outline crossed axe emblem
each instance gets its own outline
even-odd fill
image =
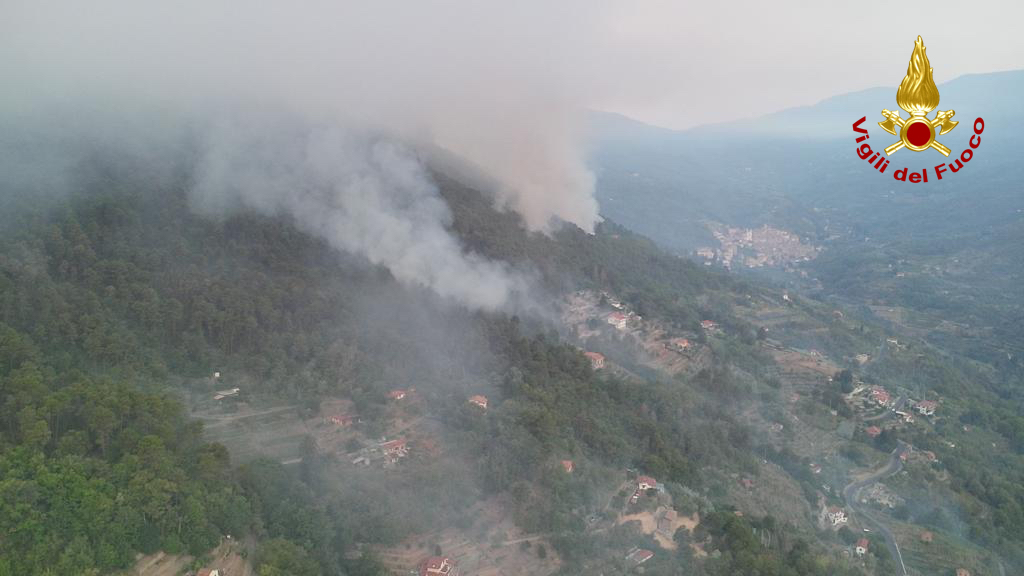
[[[901,140],[886,148],[885,151],[888,156],[906,146],[914,151],[919,151],[932,147],[948,158],[951,150],[934,139],[937,134],[944,135],[956,127],[959,121],[951,121],[956,111],[950,110],[938,112],[933,120],[929,120],[925,114],[913,114],[907,119],[903,119],[899,113],[884,109],[881,114],[887,119],[877,124],[890,134],[900,136]],[[913,124],[927,125],[930,133],[927,143],[915,144],[908,139],[909,130]],[[899,126],[900,131],[896,132]]]

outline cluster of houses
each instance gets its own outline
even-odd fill
[[[408,455],[410,451],[408,443],[404,437],[392,440],[382,440],[373,446],[364,448],[349,456],[354,456],[350,463],[359,466],[370,466],[371,464],[378,463],[385,467],[389,467],[397,464],[400,460]]]
[[[378,464],[386,468],[393,466],[410,454],[410,448],[408,440],[404,436],[390,440],[382,438],[373,445],[365,447],[348,455],[352,464],[358,466],[369,466]],[[360,421],[357,415],[346,413],[337,413],[328,417],[329,422],[341,428],[347,428]],[[388,392],[387,397],[393,401],[402,401],[415,392],[414,388],[395,389]],[[467,403],[486,411],[489,404],[487,397],[482,395],[474,395],[467,398]],[[418,442],[418,446],[425,455],[436,451],[436,447],[428,439]]]
[[[898,409],[902,403],[897,401],[883,386],[875,385],[868,388],[868,401],[879,407],[890,409],[906,423],[910,423],[914,422],[914,416],[911,412],[915,412],[921,416],[934,416],[938,407],[938,402],[931,400],[923,400],[912,404],[910,411]],[[864,391],[866,387],[860,386],[851,393],[851,397],[857,395]]]

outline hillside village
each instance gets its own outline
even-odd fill
[[[735,475],[725,484],[737,514],[776,515],[795,525],[826,533],[854,532],[866,537],[837,547],[836,553],[862,563],[890,545],[877,514],[893,514],[911,503],[886,475],[860,486],[855,484],[878,465],[869,460],[857,469],[841,455],[850,441],[895,451],[904,477],[908,468],[942,469],[935,451],[891,442],[890,437],[914,429],[931,429],[942,416],[942,399],[903,388],[865,382],[858,373],[875,359],[865,351],[835,361],[819,350],[795,347],[776,337],[780,324],[792,315],[793,299],[787,294],[749,306],[752,320],[764,329],[761,347],[774,360],[780,404],[736,404],[737,415],[762,434],[765,445],[778,453],[764,457],[758,474]],[[302,462],[281,438],[310,438],[318,454],[333,456],[337,465],[386,471],[401,468],[405,461],[445,458],[444,439],[422,394],[412,385],[387,391],[388,427],[370,436],[351,401],[324,400],[316,417],[301,417],[293,407],[258,411],[247,407],[238,388],[215,392],[216,404],[195,415],[208,419],[208,429],[233,450],[232,437],[245,438],[238,446],[249,446],[253,433],[278,437],[264,452],[292,465]],[[638,315],[624,302],[610,293],[578,291],[566,298],[562,319],[592,369],[634,379],[633,371],[645,366],[669,377],[689,377],[710,364],[711,344],[734,337],[714,320],[704,318],[694,331],[669,330],[659,321]],[[484,537],[448,528],[443,534],[423,535],[374,553],[397,574],[456,576],[460,574],[513,574],[529,565],[531,574],[554,574],[560,561],[542,535],[523,533],[501,513],[501,501],[479,502],[480,518],[492,518]],[[639,569],[660,552],[677,549],[676,530],[684,530],[693,553],[702,556],[709,541],[693,538],[701,516],[689,503],[685,514],[676,507],[666,487],[640,470],[627,470],[609,495],[605,511],[588,518],[587,531],[597,533],[630,527],[638,536],[649,537],[654,546],[628,548],[619,559],[626,570]],[[485,416],[494,399],[476,392],[447,408]],[[569,476],[578,472],[575,460],[563,459],[556,464]],[[891,354],[905,350],[893,337],[882,345]],[[544,559],[518,545],[527,543],[547,549]],[[213,415],[225,402],[235,402],[230,415]],[[714,510],[701,494],[690,494],[706,510]],[[840,393],[825,396],[822,391],[840,388]],[[842,314],[832,314],[831,321],[843,322]]]
[[[718,224],[709,224],[712,234],[719,243],[718,248],[704,247],[697,250],[695,254],[709,263],[717,262],[729,270],[735,265],[750,268],[776,267],[792,270],[794,265],[815,258],[822,249],[818,246],[807,244],[797,235],[791,232],[765,225],[759,228],[749,229],[730,227]]]
[[[783,475],[815,492],[813,526],[825,531],[837,531],[844,528],[870,536],[872,544],[864,538],[838,550],[851,559],[865,559],[871,549],[888,548],[903,556],[886,527],[879,528],[877,512],[892,514],[906,507],[910,501],[886,483],[892,480],[886,475],[862,487],[855,480],[865,475],[840,455],[852,441],[898,455],[900,477],[906,477],[908,469],[936,471],[942,479],[941,463],[933,450],[891,440],[894,436],[933,435],[936,423],[942,418],[942,398],[918,390],[866,382],[858,375],[880,355],[907,354],[907,346],[894,337],[886,337],[879,350],[856,352],[835,361],[819,350],[798,348],[771,336],[793,316],[794,299],[786,292],[776,298],[749,307],[751,320],[768,334],[761,344],[778,366],[779,397],[783,400],[781,413],[775,409],[742,410],[741,414],[753,427],[762,429],[768,444],[779,450],[792,450],[804,468],[793,467],[793,462],[764,460],[763,477],[773,477],[772,469],[781,465]],[[613,295],[583,291],[570,296],[563,318],[596,368],[628,372],[634,361],[669,375],[691,374],[706,365],[707,341],[730,336],[714,321],[702,320],[699,332],[670,334],[658,322],[641,317]],[[740,477],[734,489],[737,504],[759,513],[781,513],[780,508],[800,508],[789,501],[786,506],[768,506],[749,497],[759,492],[758,479]],[[834,310],[825,322],[845,323],[844,313]],[[626,366],[615,364],[615,357],[622,357]],[[956,442],[943,441],[948,448],[956,448]],[[816,415],[811,419],[803,415],[809,409]],[[823,392],[839,388],[837,395]],[[622,356],[623,348],[635,354]]]

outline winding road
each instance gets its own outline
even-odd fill
[[[897,541],[889,528],[872,515],[870,511],[862,507],[859,500],[860,490],[880,480],[898,473],[902,468],[901,454],[911,447],[901,442],[892,452],[886,464],[882,467],[863,479],[854,481],[847,485],[843,490],[843,496],[851,512],[856,512],[862,520],[876,529],[884,538],[892,556],[899,560],[903,575],[908,576]]]

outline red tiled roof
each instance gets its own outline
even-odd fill
[[[381,449],[387,451],[399,449],[403,447],[407,444],[407,440],[404,438],[401,438],[386,442],[380,445]]]
[[[857,541],[856,545],[857,547],[867,549],[869,546],[870,541],[866,539],[866,538],[862,538]]]
[[[451,573],[454,565],[452,561],[449,557],[432,556],[425,559],[419,564],[419,576],[447,575]]]
[[[652,551],[644,549],[638,549],[629,554],[628,558],[638,564],[645,562],[655,555]]]

